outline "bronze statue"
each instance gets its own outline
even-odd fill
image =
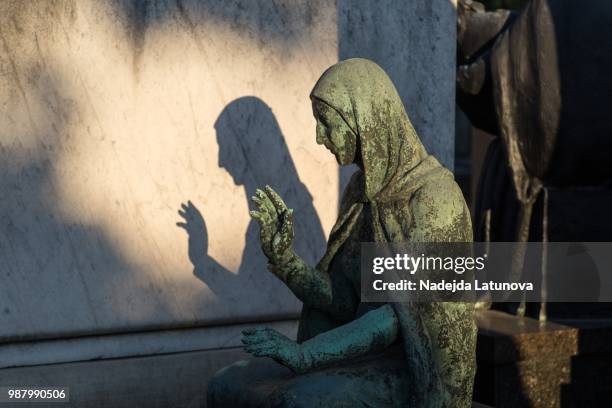
[[[325,145],[335,156],[340,165],[357,164],[359,168],[344,191],[339,216],[330,234],[325,254],[316,267],[306,264],[293,250],[293,213],[271,187],[257,191],[252,199],[258,209],[250,214],[259,224],[262,249],[268,260],[270,270],[304,303],[296,342],[271,329],[256,329],[244,331],[245,350],[255,356],[273,358],[238,362],[218,372],[209,384],[208,406],[301,406],[314,407],[347,406],[470,407],[475,366],[476,329],[471,303],[409,303],[369,304],[360,302],[360,242],[471,242],[472,234],[469,211],[452,174],[426,152],[409,120],[397,91],[389,78],[378,65],[366,59],[348,59],[329,68],[318,81],[311,94],[314,115],[317,122],[317,143]]]
[[[610,241],[612,224],[608,209],[612,204],[612,167],[608,163],[612,147],[609,96],[612,92],[612,37],[608,34],[612,21],[612,1],[594,0],[588,3],[553,0],[530,0],[518,11],[503,10],[487,11],[478,1],[460,0],[458,4],[458,41],[457,102],[475,127],[497,136],[488,146],[479,183],[474,215],[475,241],[560,241]],[[612,306],[557,302],[548,304],[496,304],[495,308],[542,319],[608,317]],[[518,251],[512,262],[513,271],[520,272],[526,255]],[[548,277],[546,268],[542,267],[543,281],[554,281],[554,270]],[[596,270],[584,271],[580,273],[596,280]]]

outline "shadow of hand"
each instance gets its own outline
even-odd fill
[[[206,225],[203,216],[191,201],[181,204],[181,209],[178,210],[178,214],[183,218],[184,222],[176,222],[177,226],[186,230],[189,238],[188,245],[188,255],[190,260],[194,266],[199,265],[207,254],[208,248],[208,239]]]

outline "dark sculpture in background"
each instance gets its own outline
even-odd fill
[[[611,241],[612,219],[609,210],[612,206],[612,167],[609,162],[612,151],[612,117],[610,113],[610,97],[612,93],[612,37],[609,30],[612,25],[612,2],[601,0],[582,2],[554,0],[530,0],[518,13],[506,10],[486,11],[482,4],[469,0],[460,0],[458,7],[458,43],[457,102],[475,127],[497,136],[489,146],[480,179],[474,219],[476,241]],[[527,315],[556,318],[609,316],[611,308],[605,304],[575,305],[549,304],[548,311],[535,305],[528,305]],[[595,270],[581,270],[581,280],[597,280]],[[519,269],[525,254],[518,254],[512,262]],[[542,279],[552,279],[553,271]],[[523,304],[518,313],[526,313]]]
[[[369,304],[360,302],[360,242],[468,242],[472,240],[470,215],[462,194],[451,173],[426,152],[409,120],[399,96],[390,79],[378,65],[365,59],[350,59],[334,65],[323,74],[310,94],[317,123],[317,142],[326,146],[341,165],[356,163],[360,169],[353,176],[343,194],[340,212],[327,244],[327,251],[316,267],[309,266],[293,250],[293,212],[271,187],[257,191],[252,199],[258,209],[250,213],[259,223],[262,249],[268,260],[270,270],[304,303],[296,342],[271,329],[253,329],[244,332],[245,350],[255,356],[272,358],[238,362],[219,371],[209,384],[208,403],[210,407],[306,406],[311,407],[349,406],[470,407],[475,367],[476,328],[471,303],[417,303]]]

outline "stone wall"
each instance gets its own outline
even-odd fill
[[[248,199],[259,185],[271,184],[295,210],[297,251],[313,264],[324,250],[325,238],[335,219],[341,183],[335,158],[315,142],[309,92],[322,71],[340,58],[366,56],[380,63],[391,75],[426,146],[452,168],[453,140],[455,6],[449,0],[391,1],[382,8],[378,1],[284,1],[92,0],[34,1],[0,0],[0,334],[0,368],[161,353],[236,347],[241,325],[267,322],[290,334],[301,305],[287,289],[268,273],[258,246],[257,229],[248,217]],[[169,341],[177,331],[192,341]],[[188,201],[187,220],[176,213]]]

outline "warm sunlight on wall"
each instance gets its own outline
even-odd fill
[[[266,9],[268,23],[284,25],[285,35],[261,32],[260,22],[242,21],[250,17],[239,13],[233,24],[187,9],[164,10],[165,15],[150,14],[141,34],[134,34],[134,21],[105,2],[80,1],[50,10],[26,9],[17,21],[2,28],[7,71],[1,80],[6,113],[2,142],[6,154],[23,156],[22,166],[28,166],[28,159],[42,162],[45,181],[38,186],[25,175],[18,181],[38,191],[23,198],[26,211],[36,206],[41,215],[55,219],[44,233],[58,235],[54,239],[33,233],[30,219],[23,226],[24,238],[33,248],[29,255],[38,259],[40,274],[55,276],[46,288],[32,288],[40,278],[29,274],[19,277],[29,292],[38,292],[61,313],[68,315],[69,303],[50,298],[63,292],[73,303],[91,304],[90,310],[53,327],[44,327],[49,315],[19,301],[19,307],[31,309],[32,331],[90,330],[92,324],[103,328],[139,324],[151,325],[205,321],[259,315],[280,315],[299,311],[297,302],[266,270],[255,241],[245,253],[245,236],[249,222],[246,184],[272,183],[282,174],[292,170],[312,196],[326,236],[336,216],[338,190],[337,165],[331,155],[315,143],[309,93],[320,73],[337,59],[335,9],[300,4],[286,16]],[[268,151],[267,138],[253,145],[261,162],[253,172],[241,157],[227,153],[230,165],[221,162],[215,123],[228,103],[249,95],[269,106],[278,125],[277,143],[285,148]],[[200,250],[209,259],[198,277],[188,256],[188,234],[177,226],[179,205],[189,199],[203,215],[209,247]],[[74,254],[78,260],[52,260],[48,239],[88,255]],[[225,134],[218,136],[235,139],[233,150],[240,151],[240,134]],[[290,189],[285,191],[287,201],[298,207],[302,205]],[[306,9],[315,14],[307,23],[301,15]],[[310,259],[324,247],[309,248]],[[235,120],[258,121],[253,116]],[[321,229],[303,232],[323,234]]]

